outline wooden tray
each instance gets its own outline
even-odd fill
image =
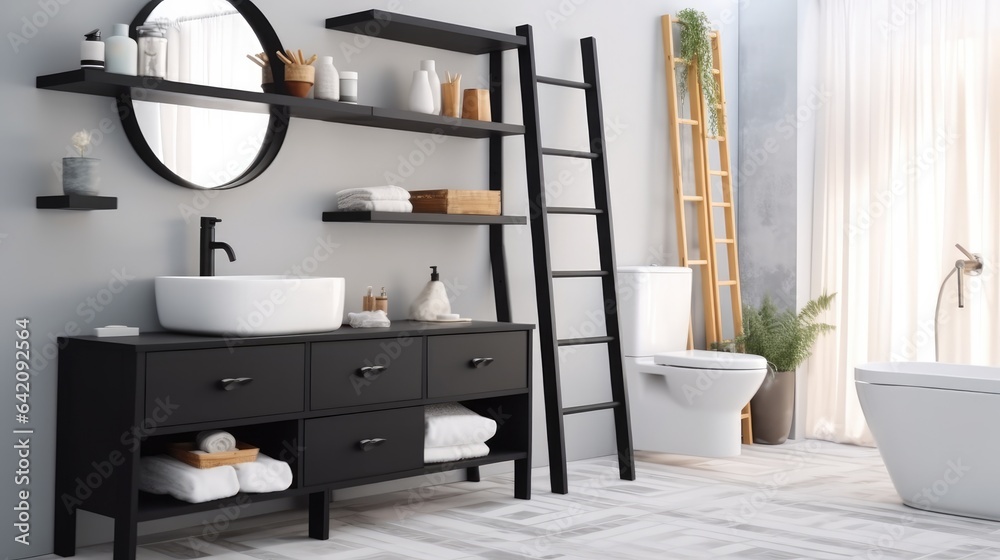
[[[237,450],[224,452],[208,453],[195,453],[196,447],[194,443],[176,443],[168,445],[168,453],[182,462],[197,468],[206,468],[250,462],[254,462],[260,449],[245,443],[237,442]]]
[[[414,213],[466,214],[467,215],[501,215],[501,191],[475,190],[441,190],[426,190],[410,191],[410,199]]]

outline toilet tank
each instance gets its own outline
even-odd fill
[[[686,350],[690,317],[692,281],[692,269],[685,267],[651,266],[618,267],[618,284],[619,315],[622,333],[622,348],[625,356],[634,357],[651,356],[658,353]]]

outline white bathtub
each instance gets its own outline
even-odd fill
[[[866,364],[856,367],[856,385],[861,405],[893,484],[905,504],[919,509],[1000,521],[1000,368],[954,364],[893,362]]]

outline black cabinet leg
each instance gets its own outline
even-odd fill
[[[526,500],[531,498],[531,470],[530,459],[516,459],[514,463],[515,484],[514,482],[515,490],[514,494],[516,498]]]
[[[466,469],[467,477],[467,481],[472,482],[480,482],[481,480],[480,471],[479,467],[470,467]]]
[[[75,555],[76,543],[76,508],[67,506],[57,499],[55,508],[54,531],[54,553],[63,557],[70,557]]]
[[[135,560],[137,551],[137,522],[133,517],[129,516],[115,517],[114,533],[113,560]]]
[[[308,533],[310,538],[321,540],[328,540],[329,536],[330,522],[329,523],[330,513],[329,511],[331,491],[323,491],[309,494],[309,526]]]

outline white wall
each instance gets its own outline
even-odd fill
[[[270,169],[254,183],[211,197],[167,183],[144,166],[126,141],[109,98],[36,90],[35,76],[76,68],[83,32],[131,20],[144,3],[140,0],[9,0],[0,5],[0,20],[9,42],[0,48],[2,119],[6,126],[0,157],[6,180],[0,194],[0,280],[3,290],[0,312],[12,341],[15,318],[30,317],[36,362],[31,388],[31,546],[25,547],[3,538],[0,554],[19,558],[51,551],[56,401],[55,338],[74,326],[83,329],[117,323],[158,330],[151,283],[156,275],[197,274],[197,217],[184,218],[185,205],[222,218],[217,237],[232,244],[239,258],[234,264],[218,260],[218,274],[279,273],[306,262],[316,249],[332,242],[337,246],[313,274],[347,277],[347,310],[357,310],[364,285],[385,286],[390,294],[390,317],[402,319],[409,302],[427,280],[427,265],[439,264],[443,277],[457,287],[454,308],[467,316],[494,318],[485,228],[341,225],[321,223],[320,212],[331,209],[337,190],[379,183],[418,147],[421,135],[300,120],[292,122],[284,147]],[[398,12],[507,32],[526,22],[534,25],[539,73],[580,79],[579,37],[595,35],[599,45],[618,256],[619,264],[676,263],[659,16],[691,5],[678,0],[614,2],[606,0],[553,0],[512,2],[400,0]],[[324,30],[325,17],[390,6],[387,1],[342,0],[336,3],[301,0],[256,0],[286,46],[333,56],[339,69],[361,70],[363,104],[399,105],[412,71],[423,58],[437,58],[439,71],[462,71],[465,85],[486,77],[486,59],[376,40],[348,61],[342,48],[355,37]],[[103,193],[119,197],[118,211],[86,212],[37,211],[34,197],[60,193],[52,165],[63,156],[73,131],[112,126],[92,155],[102,159]],[[401,185],[408,188],[484,188],[486,184],[486,142],[448,139]],[[545,143],[563,147],[585,146],[583,94],[544,92],[542,109]],[[536,321],[528,227],[516,227],[507,233],[515,321]],[[565,402],[570,405],[602,398],[607,386],[601,362],[579,352],[564,361]],[[572,458],[610,454],[614,449],[610,417],[599,413],[567,420]],[[737,0],[714,0],[697,3],[728,35],[725,58],[730,116],[737,123]],[[588,204],[589,170],[570,162],[547,161],[550,181],[569,178],[553,185],[552,205]],[[576,218],[555,218],[552,224],[554,265],[561,268],[594,258],[581,245],[590,238]],[[600,308],[599,290],[579,287],[562,296],[560,332],[588,329],[594,321],[586,313]],[[522,139],[508,139],[505,194],[508,212],[524,214],[526,208]],[[84,310],[118,272],[136,277],[92,316]],[[514,53],[506,58],[509,94],[505,107],[510,122],[521,122]],[[535,436],[537,464],[545,464],[544,429],[539,382]],[[0,498],[10,528],[16,488],[10,475]],[[0,460],[4,472],[14,473],[16,461],[9,435]],[[98,541],[110,537],[105,522],[80,537]],[[13,344],[2,343],[0,363],[13,367]],[[0,402],[3,417],[13,426],[13,398]],[[0,393],[10,395],[14,387],[9,375]],[[31,19],[43,23],[32,34]],[[144,526],[145,532],[170,525]],[[10,43],[13,34],[27,41]]]

